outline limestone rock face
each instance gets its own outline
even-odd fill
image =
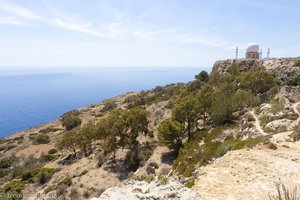
[[[248,71],[252,69],[256,69],[261,67],[266,69],[267,71],[276,76],[277,80],[279,81],[283,81],[300,76],[300,68],[299,66],[295,66],[295,62],[300,58],[275,58],[273,59],[264,59],[260,60],[256,59],[246,59],[232,60],[232,59],[217,61],[214,65],[212,69],[213,72],[217,72],[224,73],[228,72],[229,67],[233,65],[236,65],[240,67],[241,71]]]
[[[125,186],[119,187],[115,187],[107,189],[99,198],[94,198],[91,200],[122,200],[127,199],[134,200],[147,199],[152,200],[150,199],[179,200],[189,200],[208,199],[201,196],[193,190],[186,187],[173,179],[168,180],[168,184],[161,184],[158,179],[149,183],[142,181],[129,181]]]
[[[268,132],[279,132],[290,131],[289,127],[290,125],[293,121],[288,119],[279,119],[281,120],[276,120],[271,122],[266,125],[265,130]]]

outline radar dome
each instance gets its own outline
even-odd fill
[[[255,43],[249,43],[246,47],[246,52],[259,52],[259,45]]]

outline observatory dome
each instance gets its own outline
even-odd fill
[[[246,52],[259,52],[259,45],[255,43],[249,43],[246,47]]]

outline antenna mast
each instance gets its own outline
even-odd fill
[[[237,46],[236,48],[236,58],[234,59],[238,60],[238,51],[239,51]]]

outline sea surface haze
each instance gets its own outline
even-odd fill
[[[132,68],[128,67],[108,68],[88,68],[49,70],[10,70],[4,69],[0,70],[0,137],[4,137],[16,132],[24,130],[28,128],[49,122],[59,117],[64,113],[70,110],[101,102],[103,100],[128,92],[144,90],[153,88],[159,85],[163,86],[170,83],[185,82],[193,80],[195,74],[199,73],[200,68],[189,68],[185,67],[181,68],[159,67],[151,68],[147,67],[143,68]]]

